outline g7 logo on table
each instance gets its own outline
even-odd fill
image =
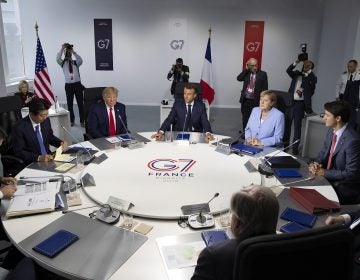
[[[190,170],[192,166],[196,163],[196,161],[191,159],[180,159],[176,160],[172,159],[156,159],[149,162],[148,165],[149,168],[155,171],[162,172],[167,172],[177,170],[180,172],[186,172]]]

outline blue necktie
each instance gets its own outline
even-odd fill
[[[35,127],[35,131],[38,142],[40,147],[41,153],[41,155],[45,155],[47,154],[45,146],[43,142],[43,140],[39,130],[40,125],[36,125]]]

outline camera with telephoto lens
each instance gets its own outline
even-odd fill
[[[72,45],[68,43],[63,44],[65,45],[65,49],[68,50],[72,50],[73,49],[73,45]]]
[[[307,45],[308,44],[304,43],[300,45],[301,49],[301,53],[298,55],[298,59],[299,61],[303,61],[308,60]]]

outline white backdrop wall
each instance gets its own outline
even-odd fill
[[[74,48],[85,60],[80,69],[83,83],[86,87],[115,85],[120,91],[120,100],[126,104],[158,105],[162,99],[169,96],[170,83],[165,76],[180,53],[170,50],[169,41],[169,20],[174,19],[185,19],[187,23],[186,52],[182,54],[185,64],[190,65],[190,80],[197,83],[200,79],[206,46],[209,24],[212,28],[212,50],[214,79],[216,94],[213,105],[224,107],[240,107],[238,102],[241,85],[235,78],[241,72],[244,34],[244,25],[246,20],[265,20],[265,27],[262,68],[268,72],[270,89],[288,90],[290,81],[285,72],[286,67],[293,62],[300,50],[300,43],[307,42],[310,56],[317,64],[320,44],[327,44],[321,37],[323,22],[324,1],[305,0],[301,1],[291,0],[255,1],[231,0],[173,1],[159,0],[146,1],[134,0],[130,1],[120,0],[65,0],[61,1],[45,0],[19,0],[23,33],[26,74],[31,79],[34,75],[34,68],[36,41],[34,26],[37,20],[39,27],[39,33],[51,77],[54,90],[61,102],[65,100],[63,72],[54,59],[62,43],[67,42],[74,44]],[[111,18],[113,22],[113,39],[114,71],[95,71],[94,37],[93,18]]]

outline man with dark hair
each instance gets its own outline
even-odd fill
[[[313,115],[312,104],[312,97],[315,92],[316,82],[317,84],[317,78],[313,71],[314,67],[314,63],[312,61],[308,60],[303,61],[303,66],[301,71],[295,69],[300,61],[296,60],[295,62],[288,67],[286,71],[292,80],[288,92],[293,95],[294,102],[292,112],[292,119],[294,123],[294,132],[293,141],[301,139],[301,133],[302,121],[304,116]],[[300,143],[296,143],[298,144],[293,145],[293,154],[296,155],[299,153],[298,148]]]
[[[84,113],[83,96],[83,92],[84,88],[81,82],[81,79],[79,69],[83,62],[81,56],[77,54],[74,50],[73,46],[68,43],[64,43],[61,48],[57,56],[56,60],[63,70],[64,75],[65,79],[65,89],[68,109],[70,113],[71,126],[75,125],[74,124],[75,118],[73,108],[74,94],[76,99],[79,110],[80,123],[83,128],[85,126],[84,121]],[[74,54],[75,60],[71,59]],[[62,59],[62,55],[64,52],[64,59]]]
[[[318,156],[315,162],[309,165],[309,170],[313,175],[323,176],[331,183],[339,198],[340,204],[345,204],[360,203],[360,138],[356,131],[348,124],[350,113],[350,106],[347,102],[341,101],[328,102],[324,105],[325,111],[324,116],[325,124],[329,129],[323,147]]]
[[[267,187],[252,185],[234,194],[231,199],[230,208],[232,213],[231,220],[231,230],[235,238],[227,240],[222,242],[205,248],[199,256],[195,270],[191,280],[232,280],[235,255],[238,246],[240,242],[248,238],[268,234],[275,234],[279,210],[279,203],[274,193]]]
[[[173,81],[171,87],[171,95],[174,95],[176,84],[180,82],[188,82],[190,73],[189,68],[188,66],[183,64],[183,59],[181,58],[177,58],[176,60],[176,64],[173,64],[170,70],[167,75],[167,79],[170,80],[173,76]]]
[[[12,136],[11,138],[13,151],[15,156],[21,158],[24,162],[24,167],[33,162],[45,162],[54,160],[49,148],[49,144],[55,147],[62,145],[64,150],[67,148],[67,143],[54,136],[50,121],[47,117],[48,115],[49,104],[44,99],[33,99],[29,104],[29,115],[16,123],[12,131]]]
[[[237,80],[244,83],[242,88],[239,102],[241,103],[241,109],[243,125],[244,131],[246,127],[253,108],[259,106],[260,96],[261,92],[268,89],[268,80],[267,73],[259,69],[258,62],[255,58],[250,58],[246,64],[246,68],[237,76]]]
[[[212,134],[211,126],[208,120],[205,106],[203,102],[195,99],[197,94],[195,85],[189,84],[184,87],[184,99],[180,99],[176,100],[168,116],[164,121],[159,130],[156,134],[151,136],[157,140],[161,140],[165,132],[169,130],[171,125],[174,125],[173,130],[176,131],[199,132],[204,132],[207,140],[213,140],[214,138]]]
[[[347,64],[347,70],[341,74],[339,79],[336,85],[336,99],[346,101],[351,105],[351,113],[349,123],[354,129],[360,130],[357,118],[358,111],[357,111],[360,105],[359,101],[360,85],[360,72],[357,68],[358,64],[356,60],[352,59]]]

